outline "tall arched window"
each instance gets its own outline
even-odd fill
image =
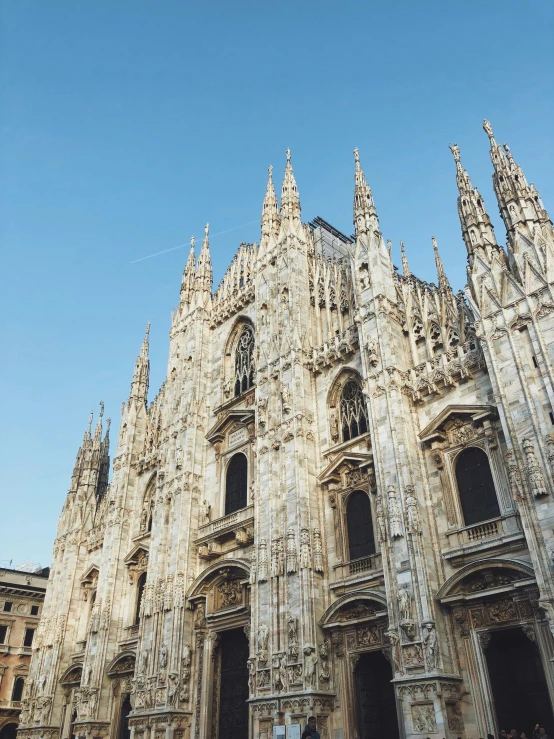
[[[500,516],[500,510],[487,455],[480,448],[470,447],[461,452],[456,461],[456,476],[465,525],[471,525]]]
[[[368,428],[367,423],[367,414],[365,402],[360,385],[356,380],[349,380],[343,387],[340,400],[340,412],[342,431],[342,441],[347,441],[367,432]]]
[[[368,556],[375,553],[375,544],[370,502],[368,494],[360,489],[351,493],[348,499],[346,509],[346,514],[348,535],[349,553],[350,560],[353,560]]]
[[[232,458],[227,469],[226,482],[225,511],[225,515],[229,514],[246,507],[247,503],[247,487],[248,483],[247,474],[247,460],[245,455],[241,453],[237,453]]]
[[[137,596],[135,612],[135,616],[134,623],[139,624],[140,619],[140,615],[141,603],[146,583],[147,573],[143,572],[140,576],[138,580],[137,587]]]
[[[24,677],[18,677],[15,681],[13,688],[12,695],[12,701],[17,702],[22,700],[23,691],[24,687]]]
[[[235,397],[240,395],[254,386],[254,372],[255,368],[254,357],[254,335],[251,328],[248,326],[243,329],[236,348],[235,357]]]

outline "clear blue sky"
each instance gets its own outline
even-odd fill
[[[2,253],[1,447],[2,452],[0,560],[49,562],[56,526],[89,412],[103,399],[114,422],[112,440],[117,437],[120,403],[125,400],[146,322],[151,321],[151,398],[165,376],[171,308],[177,303],[186,247],[131,265],[140,257],[188,242],[209,220],[214,236],[211,241],[216,284],[241,241],[257,241],[267,167],[272,162],[279,187],[289,145],[306,221],[318,214],[346,233],[352,232],[353,147],[358,145],[385,237],[393,239],[397,264],[399,239],[405,241],[412,270],[424,279],[435,280],[430,236],[435,233],[454,289],[465,284],[465,251],[457,218],[454,164],[447,143],[458,142],[464,164],[483,195],[500,241],[505,239],[492,190],[487,138],[481,127],[483,116],[491,120],[498,140],[505,141],[554,214],[553,152],[554,7],[551,2],[500,0],[337,2],[207,2],[120,0],[5,0],[0,5],[0,111],[2,142],[0,161],[0,233]]]

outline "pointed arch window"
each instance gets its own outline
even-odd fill
[[[375,553],[375,542],[370,502],[368,494],[360,489],[351,493],[347,500],[346,513],[349,553],[350,560],[354,560],[369,556]]]
[[[235,396],[239,396],[254,386],[254,373],[255,369],[254,352],[255,341],[252,329],[248,326],[243,329],[238,342],[235,355]]]
[[[501,515],[488,458],[485,452],[475,447],[470,447],[463,450],[458,457],[456,463],[456,477],[465,525],[468,526],[492,519]]]
[[[18,702],[22,700],[23,691],[24,687],[24,677],[18,677],[15,681],[13,688],[12,695],[12,702]]]
[[[247,506],[247,501],[248,469],[246,456],[241,453],[237,453],[232,457],[227,469],[226,480],[225,509],[225,515],[230,514]]]
[[[367,432],[368,428],[367,411],[364,397],[359,383],[355,380],[349,380],[343,387],[340,400],[340,412],[342,431],[342,442],[347,441]]]

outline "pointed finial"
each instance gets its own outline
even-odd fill
[[[86,437],[87,435],[90,437],[91,430],[93,418],[93,411],[91,411],[89,417],[87,427],[85,434]]]
[[[456,163],[460,163],[460,154],[459,147],[455,143],[452,145],[449,144],[449,147],[454,157]]]
[[[99,420],[102,419],[104,412],[104,405],[103,401],[100,401],[100,407]]]
[[[506,153],[509,162],[512,166],[515,163],[512,155],[511,150],[507,143],[503,143],[503,147]]]
[[[491,140],[494,138],[492,127],[490,123],[487,119],[484,119],[483,126],[483,128]]]
[[[401,257],[402,261],[403,273],[405,277],[410,277],[411,273],[408,262],[405,252],[405,248],[404,243],[400,240]]]
[[[273,165],[269,165],[268,170],[268,176],[269,180],[272,180]]]
[[[190,239],[190,243],[191,251],[194,251],[195,245],[195,237],[193,234]]]
[[[432,243],[435,254],[436,255],[438,255],[438,245],[435,237],[433,234],[432,239]]]
[[[204,230],[205,235],[205,239],[208,239],[209,233],[209,223],[206,223]]]
[[[146,340],[149,336],[150,327],[151,325],[150,321],[148,321],[146,327],[145,336],[145,338]]]
[[[107,438],[109,434],[109,432],[111,425],[111,418],[107,418],[106,421],[106,429],[105,438]]]
[[[392,260],[392,251],[393,245],[391,239],[387,239],[387,245],[389,256]]]
[[[291,160],[291,153],[290,148],[287,148],[286,153],[287,164],[290,164]]]
[[[432,236],[432,243],[434,252],[437,271],[439,288],[444,288],[442,289],[450,288],[450,285],[446,276],[440,255],[438,249],[437,242],[435,236]]]
[[[357,146],[353,151],[356,164],[359,165],[359,152]]]

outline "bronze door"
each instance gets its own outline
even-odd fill
[[[376,651],[362,655],[356,667],[355,674],[356,693],[358,713],[358,723],[360,739],[398,739],[399,735],[396,706],[396,700],[393,686],[391,682],[393,676],[390,665],[382,653]]]

